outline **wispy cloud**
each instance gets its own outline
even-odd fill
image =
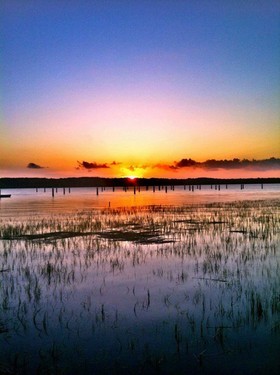
[[[144,170],[150,167],[148,165],[144,165],[140,164],[142,165],[131,165],[128,167],[126,168],[129,170],[133,172],[137,170]]]
[[[178,170],[182,168],[198,168],[210,170],[225,169],[229,170],[232,169],[240,169],[263,170],[280,170],[280,159],[272,157],[268,159],[257,160],[253,159],[251,160],[245,159],[241,160],[237,158],[227,160],[227,159],[222,160],[210,159],[202,162],[198,162],[192,159],[182,159],[179,161],[169,165],[165,164],[157,164],[153,167],[168,170]]]
[[[42,169],[46,167],[44,167],[39,165],[32,162],[30,162],[27,166],[27,168],[32,169]]]
[[[78,168],[76,169],[84,169],[88,170],[97,169],[103,169],[110,168],[107,163],[99,164],[95,162],[91,162],[83,161],[81,162],[77,161],[78,165]]]

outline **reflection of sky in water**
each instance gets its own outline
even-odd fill
[[[276,198],[280,198],[280,184],[265,184],[262,190],[260,184],[255,185],[245,185],[244,189],[240,191],[240,185],[228,185],[228,190],[221,184],[221,190],[215,190],[215,184],[211,190],[210,186],[202,186],[201,191],[195,187],[194,192],[189,191],[187,185],[185,191],[182,186],[175,187],[175,191],[169,190],[166,194],[163,188],[160,192],[157,186],[154,193],[151,186],[147,192],[143,186],[140,194],[137,190],[135,196],[132,188],[126,192],[119,188],[112,192],[112,188],[107,188],[103,193],[99,187],[99,196],[96,195],[96,188],[72,188],[70,195],[67,187],[64,195],[61,187],[52,199],[51,193],[51,189],[46,189],[45,193],[42,188],[37,192],[33,189],[7,189],[1,193],[13,195],[10,199],[4,199],[0,200],[0,217],[12,214],[20,215],[25,213],[40,214],[44,211],[60,211],[64,213],[69,211],[105,207],[109,207],[109,201],[112,208],[125,206],[160,205],[182,205],[219,202],[226,202],[238,200],[254,200]]]
[[[165,221],[169,223],[164,230],[177,232],[175,243],[144,245],[113,241],[89,236],[49,241],[0,241],[0,259],[2,267],[10,271],[0,273],[2,305],[0,323],[10,331],[0,334],[0,362],[11,366],[17,354],[19,366],[33,371],[37,368],[66,369],[66,373],[92,373],[93,368],[97,373],[115,373],[143,368],[143,373],[171,372],[182,373],[187,370],[193,372],[215,373],[217,367],[224,373],[235,368],[234,373],[246,373],[276,369],[280,341],[279,332],[279,205],[266,202],[240,204],[216,205],[210,208],[194,207],[180,213],[148,211],[134,213],[128,220],[134,221],[137,216],[141,216],[144,226],[148,217],[153,217],[155,222]],[[69,215],[59,212],[43,218],[47,221],[58,220],[65,226]],[[114,219],[108,209],[100,218],[107,222]],[[190,229],[189,222],[182,222],[184,217],[197,223],[197,230]],[[70,218],[74,220],[83,220],[82,212]],[[119,218],[124,221],[127,217],[126,212],[121,212]],[[213,218],[219,219],[221,223],[213,224]]]

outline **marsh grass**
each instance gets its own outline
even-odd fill
[[[277,348],[280,344],[279,231],[280,226],[279,201],[271,200],[173,207],[169,206],[153,206],[77,211],[70,216],[61,214],[21,218],[13,217],[0,223],[0,367],[16,374],[51,373],[75,374],[142,373],[185,373],[187,368],[190,373],[215,373],[217,366],[224,373],[239,362],[241,372],[276,373],[279,368]]]

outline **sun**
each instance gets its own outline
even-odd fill
[[[142,167],[135,166],[132,166],[128,167],[123,167],[120,169],[121,175],[122,177],[127,179],[131,181],[134,181],[140,178],[143,178],[143,171],[144,171]]]

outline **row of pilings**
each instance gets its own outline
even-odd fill
[[[166,194],[169,191],[175,191],[175,185],[155,186],[145,186],[136,185],[132,186],[128,186],[118,187],[125,192],[129,191],[133,191],[134,194],[139,193],[142,191],[149,191],[151,187],[151,189],[154,193],[157,191],[165,191]],[[63,195],[67,193],[71,194],[71,187],[66,187],[60,188],[56,187],[57,188],[43,188],[44,193],[49,189],[51,189],[52,198],[59,192],[59,189],[62,189]],[[196,190],[202,190],[202,185],[183,185],[183,189],[193,192]],[[106,190],[112,189],[112,192],[115,192],[116,187],[104,187],[95,187],[97,196],[102,192]],[[228,184],[217,184],[213,185],[209,185],[211,190],[216,190],[220,191],[222,186],[223,187],[228,190]],[[245,184],[240,184],[240,190],[245,190]],[[36,192],[38,192],[40,188],[36,188]],[[261,184],[261,189],[263,189],[263,185],[265,184]]]

